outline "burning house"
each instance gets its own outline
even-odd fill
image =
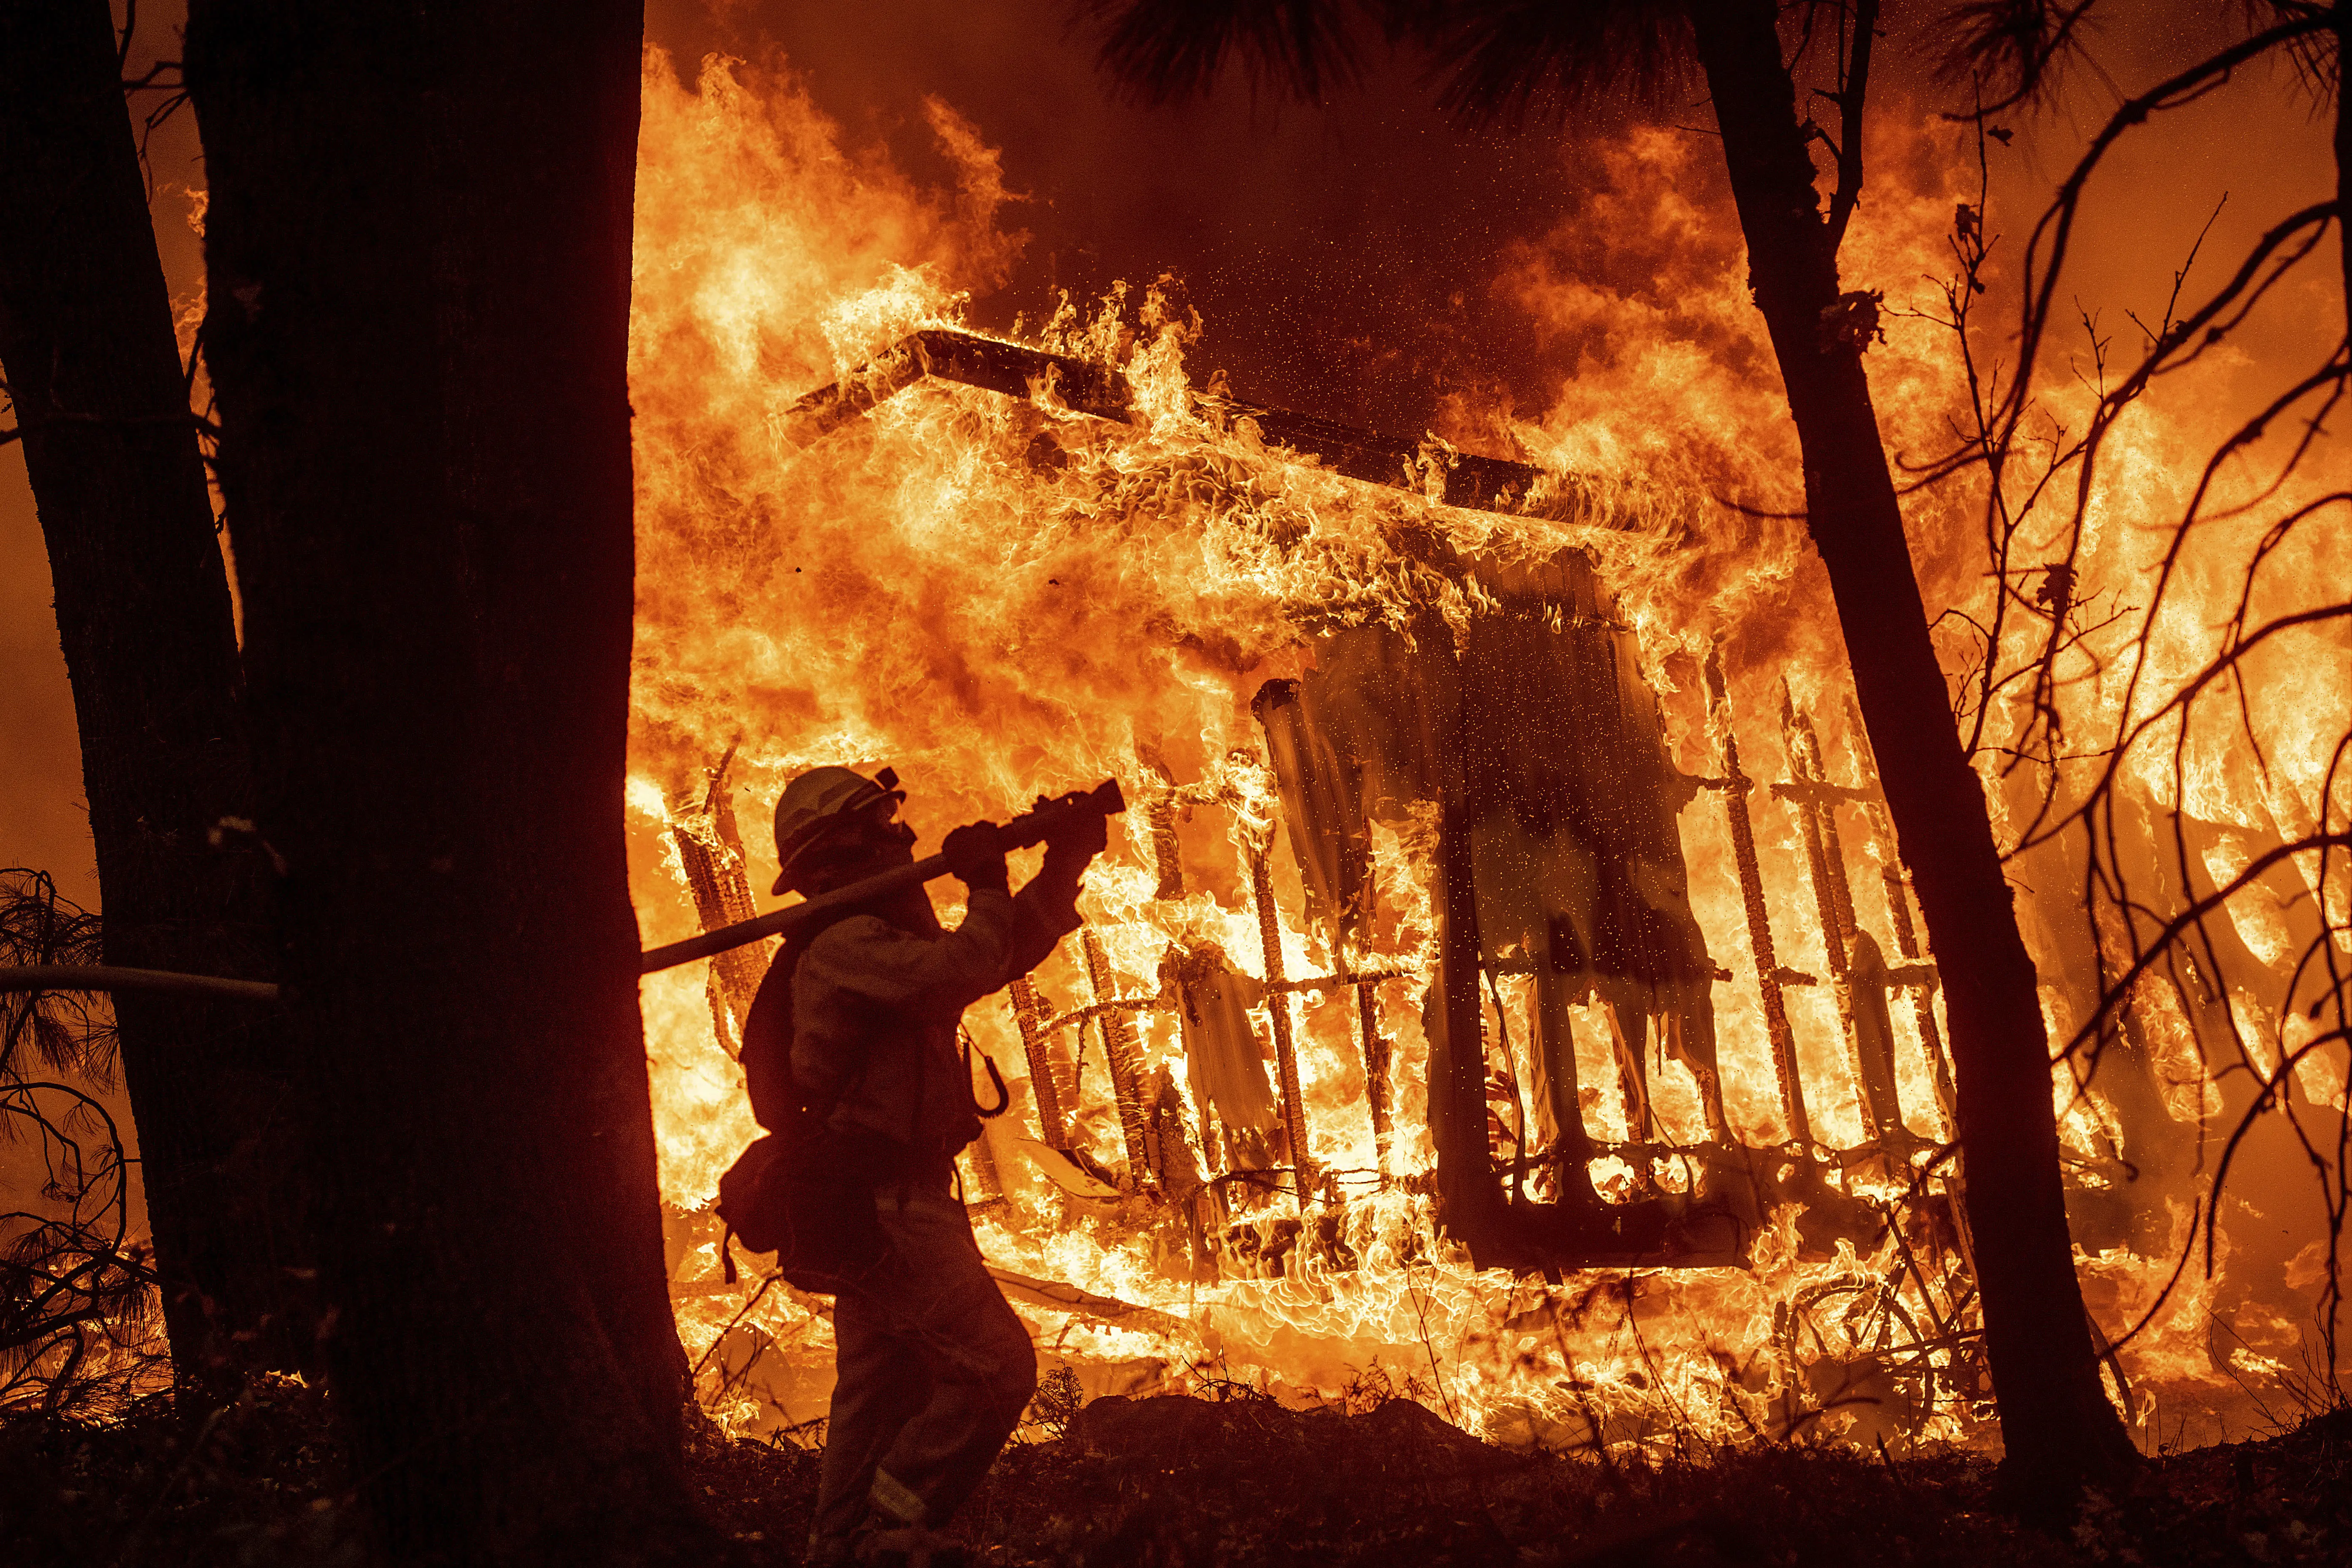
[[[1184,365],[1198,327],[1155,289],[993,338],[957,326],[954,300],[887,248],[940,220],[796,147],[811,134],[718,79],[697,96],[649,77],[633,344],[641,547],[631,813],[635,884],[648,947],[749,917],[771,852],[763,820],[784,778],[818,763],[897,770],[921,837],[1113,776],[1131,804],[1080,905],[1088,924],[1034,975],[968,1016],[983,1106],[988,1057],[1008,1092],[961,1172],[985,1253],[1041,1347],[1088,1393],[1180,1389],[1234,1378],[1309,1403],[1376,1381],[1497,1438],[1569,1442],[1831,1425],[1965,1440],[1989,1415],[1938,986],[1830,626],[1733,636],[1763,594],[1675,576],[1698,498],[1639,468],[1534,468],[1246,403]],[[709,1197],[753,1130],[731,1050],[769,953],[756,946],[649,978],[645,995],[678,1317],[707,1405],[730,1427],[773,1433],[822,1415],[831,1351],[823,1302],[754,1278],[730,1283]],[[2199,1291],[2167,1292],[2194,1203],[2166,1184],[2220,1100],[2197,1054],[2194,982],[2129,1020],[2095,1084],[2056,1087],[2087,1296],[2103,1333],[2147,1317],[2131,1353],[2106,1356],[2111,1394],[2134,1407],[2147,1368],[2210,1363]],[[2030,911],[2054,1027],[2072,1027],[2102,982],[2096,957],[2066,970],[2066,921]],[[1785,528],[1749,552],[1780,573],[1801,546]]]
[[[1336,1283],[1446,1261],[1465,1274],[1558,1280],[1598,1269],[1746,1269],[1776,1212],[1802,1212],[1797,1253],[1851,1261],[1894,1240],[1905,1263],[1883,1279],[1843,1268],[1778,1313],[1774,1339],[1814,1380],[1786,1400],[1834,1399],[1852,1377],[1893,1379],[1911,1424],[1965,1415],[1982,1390],[1964,1234],[1941,1157],[1951,1084],[1909,897],[1866,769],[1833,780],[1811,718],[1784,688],[1778,721],[1790,777],[1758,782],[1744,768],[1723,669],[1708,662],[1705,773],[1678,766],[1659,700],[1592,551],[1573,542],[1605,501],[1573,480],[1181,389],[1198,472],[1244,496],[1286,468],[1370,509],[1354,576],[1331,572],[1309,514],[1252,539],[1295,669],[1226,658],[1223,724],[1192,734],[1136,726],[1114,766],[1134,803],[1123,864],[1060,966],[1013,985],[983,1047],[1012,1069],[1005,1113],[966,1158],[966,1199],[1010,1236],[1095,1242],[1140,1275],[1111,1295],[1099,1268],[999,1271],[1018,1299],[1097,1326],[1183,1341],[1159,1357],[1116,1356],[1116,1387],[1177,1377],[1225,1310],[1203,1303],[1333,1292]],[[910,397],[1043,494],[1104,493],[1170,462],[1138,414],[1147,389],[1076,355],[932,326],[777,413],[773,438],[800,455]],[[748,848],[732,804],[733,751],[662,812],[699,924],[713,929],[751,914]],[[748,947],[712,963],[706,994],[712,1038],[732,1046],[768,955]],[[1686,829],[1737,879],[1738,925],[1710,931],[1693,904]],[[1764,1025],[1760,1058],[1727,1074],[1717,994],[1737,990]],[[1753,819],[1765,811],[1802,850],[1803,888],[1768,887]],[[740,1384],[789,1416],[803,1407],[750,1363],[789,1349],[737,1327]],[[1785,965],[1775,910],[1805,911],[1818,974]],[[1790,988],[1832,997],[1827,1038],[1791,1022]],[[678,1263],[709,1265],[711,1225],[679,1215]],[[1132,656],[1181,658],[1201,632],[1100,627],[1164,640]],[[852,750],[845,760],[898,765],[920,793],[922,759]],[[1858,837],[1872,874],[1858,890],[1846,845]]]

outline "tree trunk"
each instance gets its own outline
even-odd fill
[[[1958,742],[1942,672],[1936,659],[1861,360],[1864,324],[1841,298],[1836,264],[1769,0],[1700,0],[1692,9],[1697,49],[1713,97],[1751,266],[1751,285],[1774,344],[1802,448],[1810,531],[1828,570],[1864,719],[1904,858],[1911,868],[1945,989],[1952,1038],[1967,1198],[2004,1443],[2003,1481],[2023,1501],[2067,1495],[2083,1479],[2119,1474],[2136,1454],[2102,1388],[2073,1261],[2052,1105],[2051,1065],[2032,962],[2021,941],[1980,785]]]
[[[229,593],[104,0],[48,0],[0,8],[0,349],[52,568],[58,619],[77,712],[110,963],[268,979],[268,867],[246,834],[212,843],[222,819],[250,817],[251,784]],[[170,1342],[180,1375],[215,1384],[246,1365],[307,1369],[316,1358],[299,1153],[304,1136],[281,1020],[251,1004],[124,994],[115,1004]]]
[[[625,368],[641,9],[630,0],[303,4],[294,0],[202,0],[191,8],[186,63],[209,171],[207,353],[222,411],[219,468],[244,590],[263,831],[283,861],[281,955],[292,1016],[314,1062],[327,1293],[338,1314],[328,1353],[338,1420],[396,1562],[644,1563],[710,1550],[686,1501],[679,1454],[686,1373],[667,1297],[621,796],[633,608],[632,484]]]
[[[2352,12],[2338,5],[2335,12],[2334,39],[2336,52],[2332,62],[2335,95],[2337,99],[2337,113],[2333,133],[2333,149],[2336,165],[2339,262],[2347,334],[2352,334],[2352,222],[2347,222],[2346,215],[2352,214],[2352,107],[2344,101],[2344,65],[2347,43],[2352,45]]]

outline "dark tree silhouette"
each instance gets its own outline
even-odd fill
[[[2084,1479],[2121,1474],[2137,1457],[2104,1391],[2074,1266],[2051,1099],[2050,1044],[1981,787],[1950,718],[1950,697],[1932,642],[1862,360],[1876,331],[1877,297],[1842,287],[1836,253],[1864,183],[1863,121],[1878,13],[1876,0],[1794,7],[1805,50],[1833,51],[1825,95],[1838,113],[1834,133],[1801,110],[1775,0],[1373,0],[1365,7],[1391,35],[1426,46],[1446,76],[1440,104],[1468,121],[1558,112],[1615,83],[1654,84],[1695,61],[1712,98],[1750,268],[1751,289],[1774,347],[1801,447],[1808,528],[1828,572],[1863,713],[1904,860],[1909,866],[1942,976],[1952,1040],[1967,1203],[2005,1449],[2003,1480],[2021,1502],[2066,1496]],[[1204,87],[1229,54],[1244,57],[1269,79],[1309,98],[1349,73],[1349,9],[1328,0],[1103,0],[1104,63],[1145,95],[1162,99]],[[1831,147],[1837,177],[1825,212],[1811,149],[1817,139]]]
[[[116,1080],[118,1035],[110,1013],[88,994],[0,993],[0,1142],[35,1153],[45,1179],[26,1207],[0,1214],[0,1414],[35,1408],[49,1414],[104,1414],[144,1392],[157,1363],[169,1359],[154,1332],[148,1251],[130,1235],[130,1160],[121,1132],[99,1096]],[[0,868],[0,965],[94,964],[102,953],[99,918],[61,898],[46,873]]]
[[[243,593],[262,834],[281,863],[279,962],[318,1117],[330,1373],[337,1419],[396,1562],[644,1563],[710,1549],[688,1510],[679,1457],[687,1375],[667,1296],[621,802],[633,605],[632,493],[625,362],[642,15],[631,1],[306,5],[296,0],[201,0],[190,10],[185,69],[209,172],[205,353],[220,410],[217,464]]]
[[[110,963],[234,976],[268,977],[268,864],[236,825],[253,808],[229,593],[105,0],[55,0],[0,9],[0,354],[50,560],[60,636],[75,701]],[[247,1003],[127,994],[117,1004],[121,1057],[136,1122],[165,1321],[180,1374],[215,1387],[245,1365],[308,1368],[315,1361],[299,1149],[303,1134],[284,1028]]]

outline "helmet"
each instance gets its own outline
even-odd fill
[[[872,780],[842,766],[821,766],[806,771],[791,781],[780,797],[775,811],[775,833],[781,873],[772,890],[779,895],[795,886],[796,864],[862,814],[887,804],[893,808],[907,797],[893,770],[884,767]]]

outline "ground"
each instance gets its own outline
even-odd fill
[[[2027,1526],[1992,1511],[1990,1466],[1969,1455],[1911,1458],[1816,1446],[1689,1454],[1659,1463],[1510,1453],[1478,1443],[1409,1401],[1301,1414],[1237,1390],[1230,1399],[1098,1400],[1040,1439],[1010,1448],[959,1523],[983,1562],[1011,1565],[1488,1564],[1648,1568],[1967,1565],[2346,1563],[2352,1554],[2352,1412],[2339,1410],[2270,1437],[2155,1458],[2128,1491],[2089,1497],[2065,1519]],[[347,1481],[328,1431],[323,1394],[291,1383],[254,1388],[224,1414],[190,1423],[155,1401],[109,1425],[77,1425],[26,1414],[0,1419],[0,1535],[12,1568],[104,1564],[362,1565]],[[736,1542],[740,1568],[793,1563],[815,1488],[817,1458],[804,1449],[730,1441],[706,1427],[690,1446],[692,1483],[713,1523]]]

